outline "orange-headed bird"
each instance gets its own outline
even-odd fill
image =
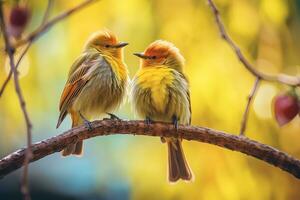
[[[134,108],[137,114],[146,119],[146,122],[150,123],[153,120],[168,122],[172,122],[177,127],[179,122],[180,123],[188,125],[191,123],[191,108],[189,88],[189,83],[183,71],[184,65],[184,59],[177,48],[172,43],[162,40],[157,40],[148,46],[143,53],[135,53],[134,55],[141,57],[140,68],[132,81],[131,95]],[[168,170],[169,174],[168,177],[170,182],[175,182],[181,179],[188,181],[193,180],[193,174],[185,158],[182,148],[180,139],[176,138],[162,138],[162,142],[166,141],[168,146]]]
[[[110,114],[111,116],[115,115],[108,113],[115,110],[122,102],[126,94],[128,79],[128,72],[127,67],[123,60],[123,53],[122,48],[129,43],[119,42],[116,36],[110,31],[104,30],[92,34],[87,41],[81,54],[76,60],[71,67],[66,84],[62,93],[59,106],[60,114],[57,125],[57,129],[68,113],[71,115],[72,123],[72,127],[85,123],[90,130],[92,128],[88,120],[106,113]],[[82,155],[83,142],[79,141],[66,147],[62,152],[62,156],[67,156],[72,154],[77,155]]]

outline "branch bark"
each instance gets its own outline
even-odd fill
[[[156,122],[150,125],[146,125],[143,121],[103,120],[91,122],[94,129],[92,131],[88,131],[86,127],[82,126],[71,129],[59,135],[36,143],[32,145],[32,151],[33,155],[31,163],[56,152],[60,152],[65,147],[80,140],[88,139],[93,137],[117,134],[126,134],[150,136],[165,137],[182,137],[183,139],[207,143],[215,145],[235,151],[238,151],[247,155],[257,158],[285,171],[300,179],[300,160],[296,159],[289,155],[272,147],[247,138],[243,136],[239,136],[208,128],[203,127],[187,126],[180,125],[177,132],[173,125],[168,123]],[[0,161],[0,178],[16,170],[22,166],[25,157],[26,149],[20,149],[2,158]]]

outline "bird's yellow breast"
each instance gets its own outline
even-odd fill
[[[142,68],[137,74],[137,80],[138,84],[141,88],[142,89],[150,89],[151,91],[151,99],[153,102],[157,111],[162,112],[164,112],[167,102],[168,95],[167,90],[168,85],[171,85],[174,79],[174,77],[171,73],[172,69],[165,67],[151,67],[147,68]]]
[[[110,64],[111,68],[115,75],[118,81],[124,81],[126,82],[128,78],[128,71],[126,66],[124,62],[120,59],[113,58],[112,56],[104,55],[102,55],[109,64]]]

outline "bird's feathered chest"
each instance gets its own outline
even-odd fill
[[[172,85],[174,78],[170,69],[161,67],[163,68],[151,69],[152,68],[146,69],[141,69],[138,73],[136,77],[136,84],[138,88],[142,91],[146,91],[150,92],[149,98],[151,98],[151,100],[158,110],[163,110],[164,106],[165,108],[168,87]]]
[[[127,82],[128,76],[127,72],[126,67],[123,63],[103,56],[99,56],[98,58],[94,60],[89,62],[91,65],[87,71],[83,76],[83,79],[87,81],[86,85],[85,85],[80,93],[74,102],[74,108],[77,110],[81,110],[87,114],[85,115],[95,115],[92,113],[98,114],[98,113],[111,111],[119,106],[123,100],[126,93]]]
[[[163,118],[168,118],[175,114],[185,117],[184,121],[187,121],[190,116],[189,108],[190,104],[189,95],[189,90],[187,81],[183,75],[175,70],[167,67],[161,67],[154,67],[144,68],[140,69],[134,78],[132,82],[132,100],[135,105],[136,111],[141,115],[151,116],[160,120],[163,120]]]
[[[67,81],[61,96],[59,105],[60,113],[59,121],[57,127],[69,112],[81,112],[85,117],[89,118],[111,111],[119,106],[123,100],[126,93],[128,78],[128,74],[126,66],[121,59],[107,57],[100,54],[100,52],[94,49],[87,49],[77,58],[71,67]]]

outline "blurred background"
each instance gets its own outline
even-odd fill
[[[34,43],[20,66],[20,79],[30,116],[33,122],[33,142],[51,137],[69,129],[71,124],[68,117],[59,129],[55,129],[58,116],[58,105],[61,92],[64,86],[69,68],[82,49],[83,44],[90,34],[105,27],[116,33],[121,41],[125,41],[131,44],[125,48],[125,59],[132,77],[138,69],[139,61],[132,53],[143,51],[147,45],[158,38],[171,41],[179,48],[186,59],[186,72],[190,80],[192,105],[192,124],[216,129],[238,134],[246,100],[255,79],[240,63],[231,49],[220,37],[212,14],[205,0],[102,0],[87,7],[56,25]],[[300,199],[300,181],[283,171],[251,157],[235,152],[207,144],[183,141],[185,152],[196,178],[192,184],[181,182],[171,186],[167,181],[167,149],[158,138],[116,135],[105,137],[98,137],[85,141],[85,152],[83,158],[71,157],[63,158],[57,153],[30,164],[30,180],[33,199],[76,199],[80,200],[121,199],[172,199],[176,200],[187,199]],[[248,59],[261,71],[273,74],[281,72],[293,75],[300,75],[300,37],[300,0],[215,0],[229,34],[240,47]],[[263,82],[251,108],[246,134],[250,138],[275,147],[300,159],[300,121],[299,117],[280,129],[274,119],[271,106],[274,95],[289,88],[279,84]],[[0,158],[24,146],[26,142],[25,124],[13,86],[12,80],[0,101]],[[19,190],[21,169],[0,180],[0,199],[22,199]],[[48,1],[27,0],[32,13],[30,22],[24,34],[35,29],[41,22]],[[82,2],[78,0],[69,1],[55,1],[51,16],[55,15]],[[130,104],[126,103],[116,114],[123,119],[135,119]],[[0,60],[0,84],[9,73],[6,59],[2,50]],[[5,1],[6,9],[10,7],[10,1]]]

